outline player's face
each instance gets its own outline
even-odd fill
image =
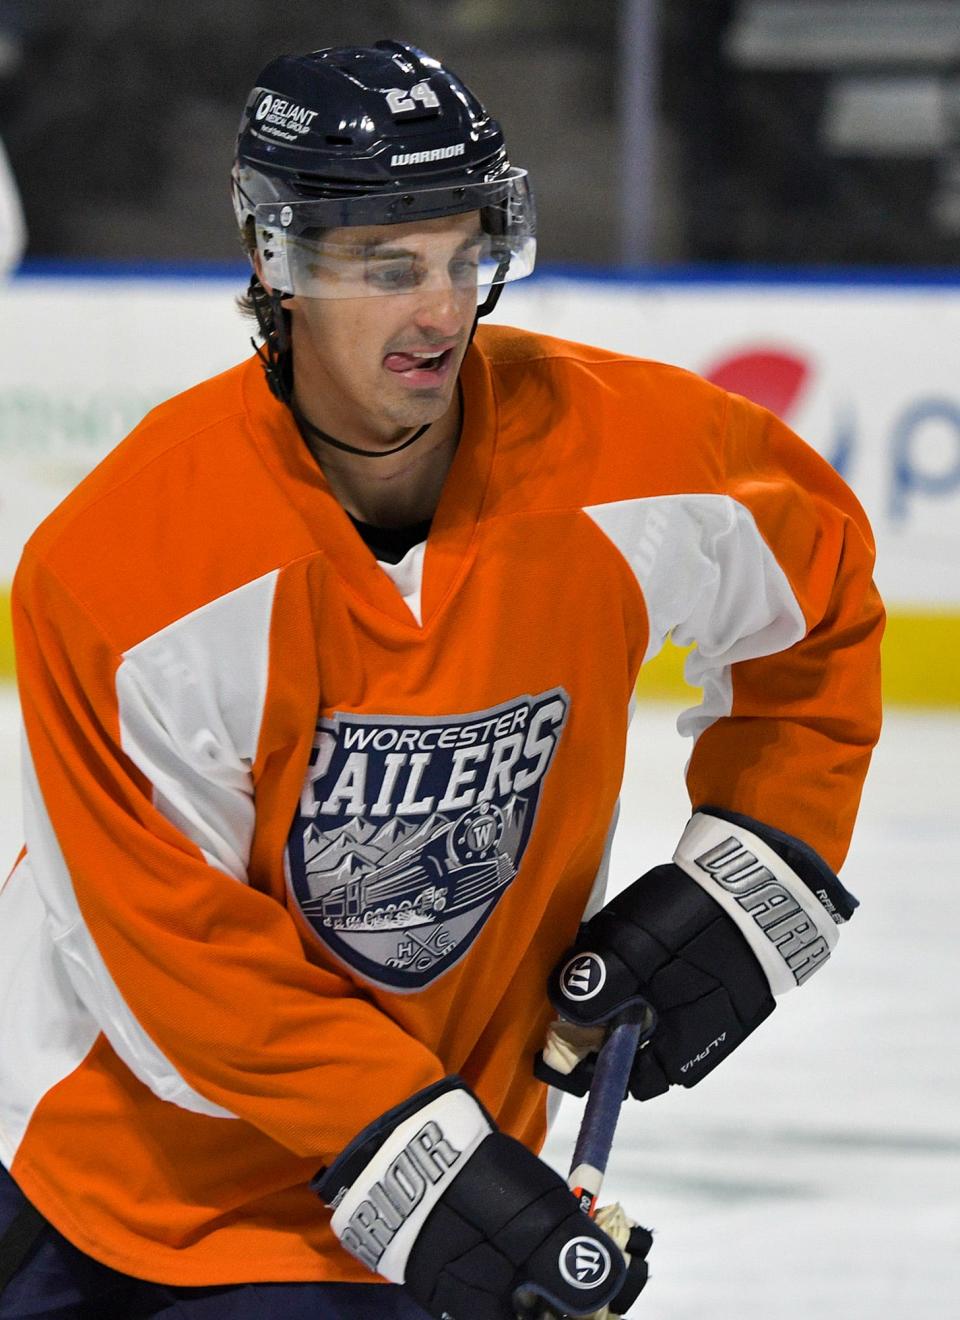
[[[318,292],[328,280],[333,297],[293,297],[284,303],[293,312],[295,377],[301,404],[315,423],[332,433],[388,446],[403,431],[439,419],[449,407],[476,313],[479,218],[476,212],[404,225],[358,227],[330,232],[317,265]]]

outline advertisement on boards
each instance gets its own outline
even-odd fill
[[[681,365],[770,408],[825,456],[851,484],[869,514],[878,540],[878,583],[893,615],[899,662],[915,668],[926,648],[943,653],[947,635],[960,630],[960,283],[810,282],[658,277],[635,280],[546,275],[507,289],[493,319],[634,355]],[[5,290],[4,351],[0,354],[0,670],[10,670],[8,629],[3,601],[25,538],[86,472],[116,444],[155,403],[231,365],[249,353],[253,326],[238,313],[233,300],[243,287],[243,276],[214,278],[17,277]],[[896,619],[911,621],[896,634]]]
[[[878,539],[878,585],[891,606],[960,611],[960,286],[666,284],[636,288],[625,283],[591,284],[559,280],[517,291],[503,318],[521,308],[525,326],[686,367],[773,410],[838,469],[866,507]]]

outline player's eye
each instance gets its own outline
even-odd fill
[[[468,254],[452,260],[449,266],[449,274],[453,283],[459,285],[472,284],[476,282],[478,267],[478,257]]]
[[[367,282],[383,290],[392,292],[415,288],[422,282],[422,272],[413,262],[388,262],[370,265],[365,273]]]

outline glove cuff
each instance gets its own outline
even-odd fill
[[[457,1078],[450,1078],[419,1093],[362,1132],[333,1164],[313,1181],[312,1186],[334,1210],[331,1225],[344,1248],[372,1270],[397,1283],[403,1283],[408,1256],[428,1216],[481,1143],[496,1129],[474,1094]]]
[[[746,817],[696,810],[685,830],[672,860],[712,897],[736,923],[763,969],[774,996],[803,983],[826,962],[838,940],[838,925],[850,917],[857,903],[821,859],[809,851],[797,853],[801,844]],[[789,862],[807,859],[803,877]],[[797,847],[777,849],[777,840]]]

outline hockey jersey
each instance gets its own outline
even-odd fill
[[[338,504],[255,358],[156,408],[41,526],[27,546],[14,586],[13,610],[24,726],[25,849],[0,892],[0,1154],[29,1197],[78,1247],[123,1272],[177,1284],[370,1277],[339,1246],[307,1181],[376,1116],[445,1074],[460,1073],[506,1131],[538,1150],[545,1133],[545,1090],[530,1071],[549,1016],[544,982],[601,883],[623,768],[628,712],[639,669],[668,638],[695,645],[688,672],[705,697],[680,723],[695,740],[688,771],[691,800],[743,812],[806,840],[836,868],[844,857],[878,720],[878,645],[883,613],[871,583],[872,543],[862,511],[839,477],[772,415],[679,369],[504,328],[482,328],[463,363],[464,430],[427,541],[387,575]]]

